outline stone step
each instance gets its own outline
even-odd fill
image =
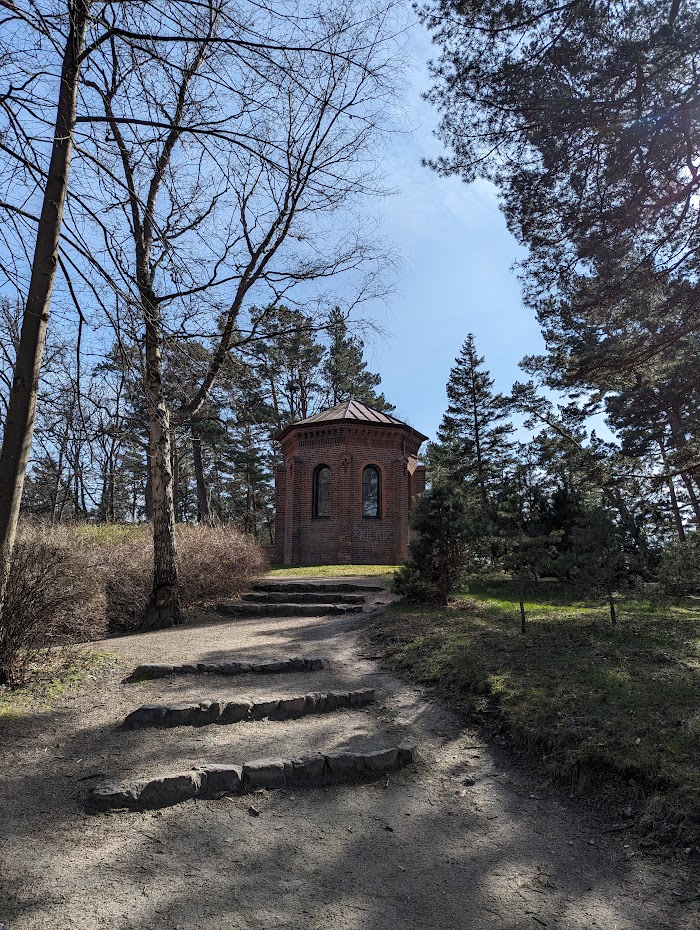
[[[285,603],[260,604],[244,603],[219,603],[216,607],[217,612],[234,618],[255,617],[272,617],[293,616],[316,617],[341,615],[360,612],[364,609],[362,604],[311,604]]]
[[[290,758],[274,758],[256,759],[237,765],[204,765],[186,772],[171,772],[155,778],[144,778],[121,785],[102,783],[90,790],[89,803],[92,809],[104,811],[123,809],[139,810],[162,808],[196,798],[205,799],[217,799],[230,794],[239,794],[258,788],[266,789],[311,787],[320,788],[335,784],[360,782],[367,779],[379,778],[413,763],[417,758],[416,747],[413,743],[403,743],[372,751],[360,752],[337,748],[331,751],[307,753]]]
[[[366,595],[358,593],[299,592],[293,591],[254,591],[242,594],[242,601],[271,604],[276,603],[335,604],[354,604],[363,603]]]
[[[229,676],[249,674],[268,674],[314,672],[328,667],[328,663],[324,658],[316,656],[239,661],[232,656],[228,660],[215,663],[189,663],[178,665],[159,663],[148,663],[137,666],[131,674],[124,681],[128,683],[162,678],[173,675],[216,675]]]
[[[341,709],[359,710],[375,701],[375,689],[360,689],[352,691],[333,691],[326,693],[315,692],[283,698],[269,698],[255,702],[245,699],[228,702],[213,699],[190,704],[162,705],[147,704],[136,709],[127,716],[123,724],[125,729],[140,729],[152,727],[167,728],[182,726],[205,726],[211,724],[229,725],[245,721],[269,719],[274,721],[295,719],[308,715],[322,714]]]
[[[251,591],[262,592],[288,592],[334,594],[341,593],[359,593],[363,594],[381,592],[387,590],[380,585],[346,582],[327,582],[283,581],[260,581],[251,586]]]

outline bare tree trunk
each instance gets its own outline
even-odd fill
[[[197,504],[198,512],[197,516],[198,522],[207,525],[211,525],[212,519],[204,471],[201,447],[201,435],[197,427],[192,423],[191,430],[191,438],[196,486]]]
[[[157,304],[151,293],[142,293],[146,327],[146,358],[145,389],[149,422],[149,438],[152,517],[154,546],[154,565],[153,588],[143,626],[148,629],[168,627],[181,622],[182,618],[179,603],[175,535],[174,497],[171,446],[170,417],[165,401],[162,378],[162,359],[160,343],[160,318]]]
[[[69,4],[70,28],[62,64],[54,137],[33,259],[30,282],[15,366],[0,458],[0,610],[3,601],[10,569],[25,476],[31,449],[35,419],[38,386],[58,257],[59,243],[72,152],[80,67],[91,4],[90,0],[73,0]]]

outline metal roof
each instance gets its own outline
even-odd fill
[[[366,404],[351,397],[351,398],[327,410],[322,411],[312,416],[296,422],[287,427],[279,434],[279,439],[291,429],[319,424],[341,421],[350,421],[404,428],[419,436],[424,440],[428,438],[402,421],[388,414],[375,409]]]

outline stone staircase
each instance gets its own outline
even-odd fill
[[[273,617],[294,616],[317,617],[358,613],[365,609],[368,599],[386,590],[381,586],[364,583],[284,580],[280,581],[260,581],[253,585],[250,591],[244,593],[239,600],[217,604],[217,612],[236,618],[269,616]]]

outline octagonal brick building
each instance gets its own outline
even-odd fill
[[[425,467],[418,464],[418,450],[427,437],[399,420],[352,398],[336,406],[288,426],[278,436],[284,461],[276,470],[276,504],[275,555],[277,563],[288,566],[328,564],[396,564],[406,557],[410,535],[409,517],[415,496],[425,490]]]

